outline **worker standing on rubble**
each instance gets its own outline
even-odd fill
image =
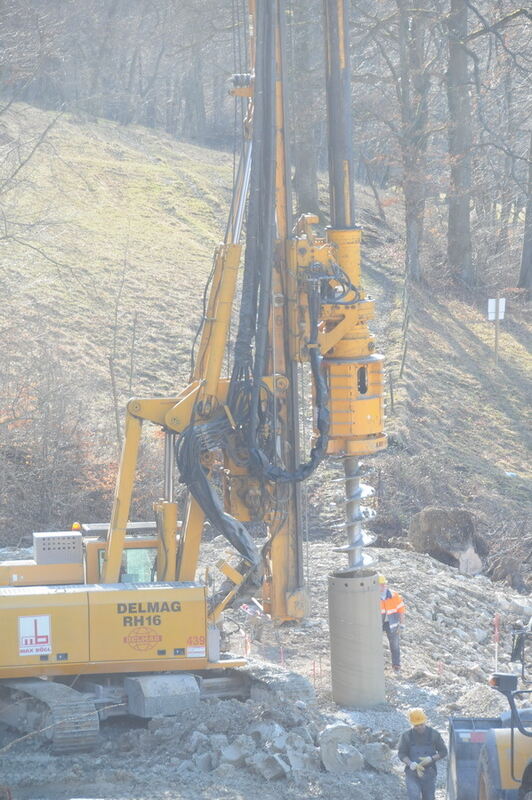
[[[405,765],[405,775],[408,800],[434,800],[437,774],[436,762],[447,757],[447,748],[439,732],[427,725],[428,720],[424,711],[420,707],[409,710],[408,718],[412,727],[401,735],[398,748],[398,757]]]
[[[406,609],[404,601],[400,594],[389,589],[386,577],[380,573],[378,579],[380,590],[380,601],[382,621],[382,627],[387,636],[390,648],[393,670],[399,673],[401,664],[400,653],[400,632],[402,627],[404,627],[404,618]]]

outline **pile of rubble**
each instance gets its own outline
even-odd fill
[[[15,797],[36,800],[68,798],[80,795],[107,798],[156,797],[179,798],[251,796],[259,780],[264,798],[338,797],[341,789],[349,788],[350,797],[380,800],[397,797],[399,782],[393,763],[393,737],[329,718],[310,703],[279,695],[264,702],[251,698],[246,701],[209,699],[183,710],[178,717],[153,719],[143,728],[129,727],[116,721],[103,724],[101,745],[95,753],[58,757],[48,756],[44,747],[36,742],[21,741],[9,747],[4,736],[2,779],[16,789]],[[296,684],[301,685],[300,676],[294,676]]]
[[[301,700],[293,700],[279,692],[277,697],[262,701],[252,698],[243,703],[236,700],[211,700],[203,702],[196,708],[185,710],[179,718],[151,720],[146,730],[126,732],[120,739],[119,747],[122,752],[127,752],[128,762],[140,763],[144,753],[150,753],[150,762],[173,763],[173,772],[179,780],[182,793],[186,785],[197,786],[199,778],[203,785],[232,787],[244,797],[251,797],[258,781],[268,797],[339,797],[340,788],[352,790],[352,797],[357,798],[357,786],[365,792],[359,796],[379,800],[397,798],[400,791],[399,771],[394,759],[395,736],[388,732],[376,732],[365,726],[342,722],[333,716],[320,712],[317,706]],[[300,676],[294,676],[296,684],[301,685]],[[153,774],[149,782],[153,787]]]
[[[321,766],[320,753],[320,732],[315,722],[310,721],[306,704],[300,700],[283,710],[261,705],[252,700],[242,704],[236,700],[215,701],[211,700],[177,718],[154,719],[149,722],[147,730],[140,735],[126,734],[125,740],[140,752],[155,749],[160,742],[171,742],[173,754],[180,761],[177,770],[180,774],[197,769],[206,773],[214,769],[219,776],[227,777],[237,769],[243,769],[268,781],[288,777],[292,771],[319,770]]]
[[[236,768],[269,781],[296,777],[313,772],[354,773],[369,769],[383,774],[394,771],[391,746],[395,744],[393,736],[379,733],[377,737],[384,737],[387,741],[373,741],[375,735],[366,728],[339,722],[324,725],[325,718],[302,701],[289,704],[286,700],[284,707],[258,704],[253,699],[243,704],[235,700],[204,702],[201,708],[189,710],[178,718],[162,718],[150,720],[146,731],[125,733],[121,743],[131,754],[156,751],[160,745],[163,751],[170,745],[173,757],[179,761],[176,771],[180,774],[197,770],[204,773],[214,771],[216,775],[225,779],[233,775]]]

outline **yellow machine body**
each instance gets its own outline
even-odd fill
[[[510,707],[509,712],[499,717],[463,717],[451,718],[449,724],[449,766],[447,776],[447,795],[450,800],[492,800],[497,797],[506,800],[528,800],[532,795],[532,728],[530,724],[532,708],[527,702],[530,696],[530,689],[517,690],[518,676],[507,673],[496,673],[491,676],[489,683],[506,697]]]
[[[0,664],[0,678],[8,678],[100,673],[164,671],[217,668],[208,659],[206,599],[206,587],[190,583],[159,583],[155,584],[131,584],[0,588],[0,636],[3,643]],[[231,666],[242,662],[224,660],[223,667]]]
[[[492,731],[498,765],[498,773],[500,777],[500,790],[516,790],[520,788],[527,768],[532,771],[532,737],[523,735],[519,730],[514,730],[513,755],[512,763],[512,733],[511,728],[500,728]]]
[[[84,572],[82,563],[54,564],[42,565],[36,563],[34,559],[5,561],[0,563],[0,586],[34,586],[39,584],[46,585],[62,585],[84,583]]]
[[[357,301],[348,306],[330,306],[324,320],[321,343],[324,360],[329,375],[331,426],[329,440],[329,452],[360,456],[372,454],[385,448],[388,440],[384,432],[384,379],[383,374],[384,356],[375,353],[374,338],[366,324],[374,316],[374,304],[359,288]],[[360,259],[361,229],[330,229],[327,233],[337,262],[355,287],[360,287]]]

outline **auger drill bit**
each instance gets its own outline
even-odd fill
[[[360,476],[361,464],[355,456],[344,456],[343,461],[345,476],[345,521],[341,526],[346,532],[347,544],[334,548],[334,552],[345,553],[348,559],[346,570],[369,566],[374,562],[370,555],[363,552],[363,548],[375,542],[375,537],[363,529],[363,521],[373,515],[373,510],[362,505],[361,501],[365,498],[372,496],[374,492],[373,488],[367,484],[361,483]]]

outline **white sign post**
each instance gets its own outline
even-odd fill
[[[495,321],[495,363],[498,364],[499,333],[500,326],[499,325],[500,320],[504,319],[505,307],[505,298],[501,298],[498,293],[496,299],[488,299],[488,321]]]

